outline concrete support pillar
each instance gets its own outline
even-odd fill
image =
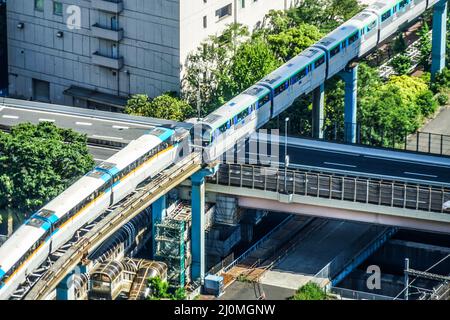
[[[205,234],[204,230],[205,220],[205,177],[212,175],[216,172],[217,168],[213,169],[204,169],[194,174],[191,178],[192,185],[191,200],[192,213],[191,236],[192,263],[191,276],[193,281],[199,281],[203,284],[206,266],[205,259]]]
[[[156,239],[156,224],[164,220],[166,216],[166,195],[162,195],[157,201],[152,204],[152,247],[153,257],[155,257],[157,247],[155,237]]]
[[[313,108],[312,123],[313,137],[319,139],[323,139],[323,134],[324,112],[324,84],[323,83],[313,91]]]
[[[431,72],[432,80],[445,66],[446,51],[447,13],[447,0],[441,0],[434,5],[433,21],[432,40],[432,57]]]
[[[358,72],[358,64],[347,68],[340,73],[341,78],[345,81],[345,95],[344,118],[344,138],[345,142],[350,143],[356,143],[357,117],[357,94]]]
[[[72,272],[63,279],[58,285],[56,289],[56,300],[75,300],[75,288],[73,279],[74,279],[75,274],[76,273]]]

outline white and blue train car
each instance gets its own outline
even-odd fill
[[[180,143],[186,137],[186,133],[181,133],[165,128],[156,128],[132,142],[125,148],[97,167],[79,180],[37,212],[6,241],[0,248],[0,299],[6,299],[12,294],[19,284],[25,281],[26,277],[45,261],[49,254],[55,251],[72,237],[77,230],[87,223],[96,219],[105,209],[118,202],[135,189],[137,185],[146,179],[154,176],[172,164],[180,155]]]

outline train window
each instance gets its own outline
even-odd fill
[[[375,19],[374,21],[370,23],[367,27],[367,32],[369,32],[374,29],[375,29],[376,25],[377,25],[377,21]]]
[[[340,51],[340,47],[338,44],[337,46],[331,49],[330,52],[330,57],[332,57],[339,53]]]
[[[302,79],[307,75],[307,68],[304,68],[296,74],[291,78],[291,84],[295,84],[296,83]]]
[[[223,125],[219,127],[219,131],[222,133],[224,133],[227,129],[227,123],[223,124]]]
[[[358,40],[359,36],[359,32],[356,32],[348,38],[349,44],[350,45]]]
[[[388,11],[384,13],[381,17],[381,21],[383,22],[386,21],[390,16],[391,18],[391,10],[388,10]]]
[[[262,106],[268,102],[269,102],[270,98],[270,95],[268,94],[263,97],[259,99],[258,104],[258,108],[262,107]]]
[[[276,88],[274,92],[275,92],[275,96],[277,96],[286,90],[289,86],[289,81],[286,81],[284,82]]]
[[[400,2],[399,7],[401,9],[405,7],[409,2],[409,0],[404,0]]]
[[[237,116],[237,123],[241,122],[244,119],[249,115],[248,108],[240,112]]]
[[[317,68],[322,65],[325,61],[325,56],[323,55],[318,59],[316,60],[314,64],[314,68]]]

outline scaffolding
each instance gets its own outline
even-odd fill
[[[189,269],[191,263],[190,250],[191,208],[180,202],[175,208],[171,214],[162,221],[156,222],[156,233],[155,237],[156,243],[156,253],[155,258],[159,261],[165,262],[168,266],[168,273],[167,278],[170,285],[179,287],[183,287],[190,282],[190,274]]]

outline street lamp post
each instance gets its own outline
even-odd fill
[[[287,188],[287,168],[289,164],[289,157],[287,153],[287,148],[288,138],[287,140],[288,127],[289,117],[286,117],[285,120],[285,178],[284,176],[285,187],[284,187],[286,194],[288,193]]]

